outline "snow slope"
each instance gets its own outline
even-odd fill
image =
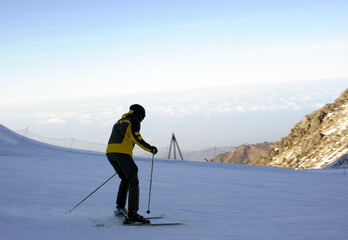
[[[348,190],[347,186],[348,176],[343,170],[296,170],[271,167],[236,165],[232,164],[195,162],[155,159],[151,203],[151,211],[153,215],[166,213],[166,217],[162,221],[186,220],[186,225],[153,227],[118,227],[114,228],[96,227],[95,222],[107,218],[112,218],[116,193],[119,181],[116,176],[70,214],[69,210],[107,179],[115,173],[103,154],[94,154],[79,152],[68,152],[61,148],[54,148],[24,139],[20,143],[12,140],[18,136],[8,131],[0,131],[0,239],[13,240],[27,239],[38,240],[101,239],[105,240],[112,239],[200,239],[273,239],[277,240],[320,239],[348,239],[347,223],[348,215]],[[146,215],[151,163],[150,158],[135,158],[139,168],[141,194],[140,213]]]

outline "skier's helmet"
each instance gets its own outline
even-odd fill
[[[134,104],[130,106],[130,110],[133,110],[136,115],[141,122],[145,117],[146,115],[145,110],[141,105],[137,104]]]

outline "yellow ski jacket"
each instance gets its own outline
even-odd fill
[[[151,152],[151,145],[145,142],[142,137],[140,133],[140,121],[133,115],[134,111],[130,110],[129,112],[124,114],[121,119],[116,122],[113,127],[111,135],[109,139],[108,145],[106,150],[106,154],[111,153],[120,153],[124,154],[133,155],[133,149],[135,144],[136,144],[143,149],[147,151]]]

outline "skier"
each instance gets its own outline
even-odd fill
[[[109,161],[117,173],[121,180],[116,201],[116,209],[115,214],[120,216],[125,215],[125,223],[132,223],[136,222],[145,223],[149,223],[151,222],[137,213],[139,209],[139,191],[138,168],[132,157],[135,143],[143,149],[154,154],[158,152],[157,148],[145,142],[140,134],[140,123],[145,117],[145,110],[140,104],[132,104],[128,113],[123,114],[122,118],[114,124],[107,148],[106,154]],[[128,213],[125,208],[127,197],[128,193]]]

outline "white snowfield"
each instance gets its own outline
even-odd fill
[[[19,240],[23,239],[40,240],[74,240],[78,239],[91,240],[142,239],[146,240],[163,239],[211,240],[216,239],[226,240],[228,239],[297,240],[301,239],[344,240],[348,239],[347,221],[348,217],[348,174],[343,170],[296,170],[270,167],[168,160],[159,159],[155,157],[151,201],[151,215],[167,214],[165,218],[153,221],[185,221],[185,225],[169,226],[147,226],[127,227],[121,226],[113,228],[97,227],[94,223],[103,219],[112,218],[119,181],[116,176],[69,214],[69,210],[111,176],[115,173],[103,154],[64,151],[64,149],[51,147],[25,138],[0,127],[0,238],[6,240]],[[139,168],[140,189],[140,214],[146,215],[151,167],[151,155],[147,158],[134,158]],[[19,144],[18,138],[24,138]]]

